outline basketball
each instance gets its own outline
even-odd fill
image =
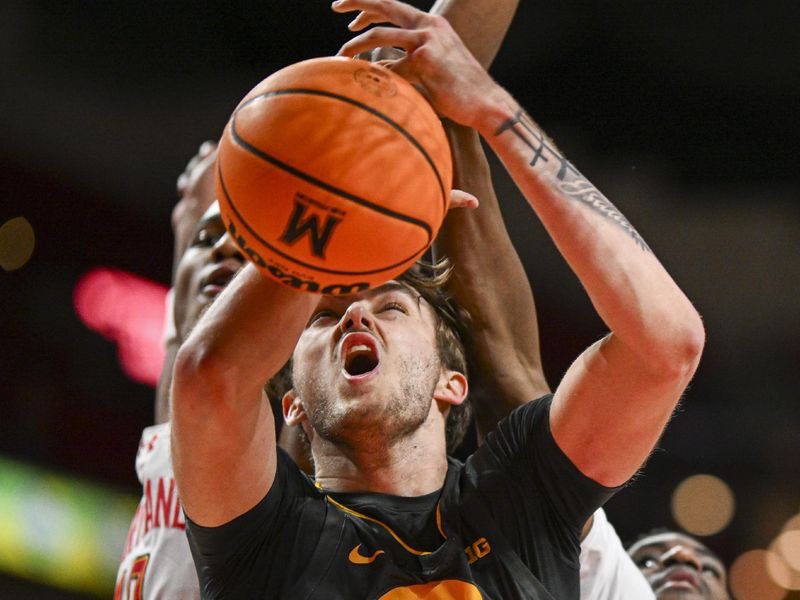
[[[439,119],[424,97],[403,78],[381,66],[350,58],[328,57],[303,61],[274,73],[251,90],[238,105],[225,128],[218,148],[216,190],[226,228],[244,254],[269,277],[302,291],[338,295],[352,294],[386,282],[409,268],[433,242],[448,209],[452,177],[450,147]]]

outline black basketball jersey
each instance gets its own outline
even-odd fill
[[[280,451],[274,486],[260,504],[222,527],[204,528],[189,522],[187,528],[204,598],[388,600],[405,598],[523,600],[579,599],[578,572],[579,538],[583,522],[614,492],[584,477],[557,447],[549,431],[549,397],[516,410],[464,464],[450,458],[445,483],[439,492],[412,499],[375,493],[342,494],[319,489]]]

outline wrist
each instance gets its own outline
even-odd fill
[[[515,117],[520,108],[512,95],[498,85],[493,90],[482,96],[482,100],[474,112],[474,119],[470,126],[480,133],[486,139],[496,136],[500,128],[511,119]]]

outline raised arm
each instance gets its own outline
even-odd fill
[[[389,66],[426,89],[435,108],[443,115],[478,130],[501,159],[588,294],[611,333],[582,353],[570,368],[556,390],[550,416],[552,434],[563,451],[585,475],[608,487],[622,484],[634,474],[654,446],[697,365],[704,340],[701,318],[631,225],[608,200],[569,163],[507,92],[498,86],[466,49],[447,22],[400,3],[369,0],[343,0],[333,4],[335,10],[369,10],[373,22],[391,22],[400,28],[377,27],[347,43],[340,52],[349,55],[368,47],[395,46],[405,49],[406,56]]]
[[[262,499],[272,485],[276,468],[275,429],[272,413],[263,390],[264,383],[277,372],[289,357],[302,330],[318,301],[318,297],[297,292],[266,279],[251,265],[247,265],[219,296],[180,348],[175,364],[172,392],[172,447],[174,468],[181,499],[187,516],[199,525],[214,526],[225,523],[249,509]]]
[[[550,391],[541,365],[538,324],[532,290],[525,271],[507,232],[492,183],[490,168],[476,131],[449,121],[446,126],[454,158],[454,187],[471,193],[480,199],[481,205],[475,211],[456,211],[448,216],[437,239],[435,250],[451,259],[454,270],[447,289],[472,315],[470,354],[472,361],[470,376],[477,430],[480,441],[496,426],[497,421],[517,406],[535,399]],[[438,0],[430,12],[444,16],[479,63],[487,70],[498,50],[514,16],[519,0]]]
[[[480,207],[471,211],[454,211],[449,214],[437,238],[436,249],[452,260],[453,274],[448,284],[448,290],[459,303],[468,310],[472,318],[470,347],[471,365],[470,377],[471,389],[477,390],[472,399],[478,435],[481,440],[496,426],[497,421],[517,406],[535,399],[549,392],[540,359],[538,325],[533,295],[527,276],[506,229],[492,184],[489,166],[476,131],[450,122],[446,127],[451,143],[454,159],[455,187],[469,192],[480,199]]]

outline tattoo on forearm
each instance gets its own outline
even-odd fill
[[[535,168],[540,161],[544,163],[554,161],[559,165],[556,174],[558,189],[568,197],[584,204],[625,231],[643,251],[650,252],[650,248],[632,225],[619,210],[564,157],[552,141],[547,138],[536,124],[521,108],[514,116],[503,123],[495,132],[496,137],[509,131],[532,150],[533,155],[528,165]]]

